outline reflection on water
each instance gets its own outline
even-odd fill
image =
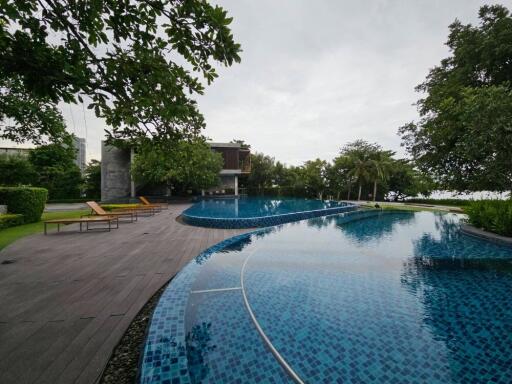
[[[493,260],[502,259],[510,259],[512,255],[512,248],[508,246],[502,245],[465,235],[460,230],[460,218],[457,216],[437,214],[434,222],[436,230],[423,233],[419,238],[413,239],[414,251],[414,259],[422,259],[429,262],[433,259],[451,259],[455,260],[474,259],[489,259]]]
[[[258,230],[252,233],[236,236],[225,240],[202,252],[195,259],[196,264],[203,264],[209,260],[211,256],[216,253],[223,253],[240,252],[242,251],[253,242],[253,239],[260,239],[272,233],[279,232],[282,228],[282,226],[275,226]]]
[[[244,383],[291,382],[274,358],[266,349],[245,308],[240,285],[241,267],[245,264],[244,285],[249,303],[263,330],[291,367],[307,382],[448,384],[483,383],[509,383],[512,374],[512,249],[463,235],[459,231],[460,215],[423,212],[372,212],[336,215],[287,224],[229,240],[198,257],[193,281],[186,284],[188,299],[172,301],[172,305],[183,305],[173,312],[185,313],[186,373],[192,383],[240,382]]]
[[[216,349],[216,346],[211,344],[211,337],[210,333],[211,323],[207,323],[203,322],[203,323],[193,326],[191,330],[186,335],[186,339],[188,367],[190,378],[193,384],[202,382],[207,377],[209,370],[209,368],[205,360],[208,354]]]
[[[411,224],[415,217],[413,212],[398,212],[393,214],[383,213],[377,218],[373,220],[361,220],[345,225],[347,223],[340,217],[335,221],[336,227],[343,231],[344,234],[349,238],[359,243],[362,243],[368,241],[377,241],[394,233],[399,226],[403,226]]]
[[[422,320],[435,339],[443,342],[448,352],[446,358],[451,374],[451,383],[466,383],[467,369],[476,369],[474,383],[510,382],[512,362],[512,301],[509,296],[512,291],[512,248],[468,237],[461,233],[456,220],[449,216],[441,215],[436,217],[436,225],[437,233],[426,233],[414,242],[414,256],[403,264],[401,281],[405,289],[414,295],[421,304],[423,312]]]
[[[300,223],[296,223],[296,225],[303,225],[320,230],[330,227],[334,227],[341,231],[348,237],[357,242],[363,242],[369,240],[378,240],[387,235],[391,234],[398,225],[404,225],[412,222],[415,219],[414,212],[403,211],[389,212],[381,212],[370,210],[372,211],[359,211],[321,217],[311,219]],[[369,220],[370,216],[373,219]]]
[[[315,200],[311,199],[289,198],[282,197],[278,198],[264,197],[252,197],[248,198],[231,198],[211,199],[203,200],[186,210],[185,213],[191,216],[223,218],[246,218],[266,216],[322,209],[346,205],[346,203],[331,201]]]

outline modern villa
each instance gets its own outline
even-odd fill
[[[130,171],[131,162],[134,155],[134,151],[129,149],[121,149],[102,142],[101,201],[116,201],[135,197],[142,192],[147,195],[164,196],[169,194],[167,186],[163,185],[150,186],[138,185],[134,182],[131,176]],[[209,143],[212,150],[221,154],[225,163],[219,175],[220,184],[217,186],[201,192],[205,195],[239,195],[238,177],[242,175],[250,173],[251,166],[250,155],[250,150],[242,147],[240,143]]]

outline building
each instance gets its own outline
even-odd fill
[[[223,168],[220,173],[220,185],[205,192],[208,193],[216,193],[217,191],[222,192],[222,190],[232,190],[236,196],[238,193],[238,179],[240,175],[250,173],[251,168],[250,155],[250,150],[241,147],[241,145],[237,143],[209,143],[213,151],[220,153],[222,155],[224,162]]]
[[[76,151],[75,164],[79,167],[82,174],[84,174],[86,166],[86,139],[73,136],[73,144]]]
[[[115,201],[135,197],[142,187],[135,185],[130,174],[131,162],[133,158],[133,152],[129,149],[123,149],[108,145],[102,141],[101,182],[101,201]],[[224,165],[219,175],[220,181],[219,185],[202,193],[208,195],[221,194],[239,194],[238,179],[240,175],[249,173],[251,165],[250,160],[250,150],[243,148],[239,143],[209,143],[213,151],[221,153],[224,161]],[[156,187],[148,194],[163,195],[167,193],[165,186]]]
[[[86,139],[73,136],[73,145],[76,151],[74,163],[79,167],[82,174],[84,173],[86,166]],[[4,147],[0,147],[0,155],[3,154],[10,156],[20,155],[21,156],[27,156],[33,148]]]
[[[31,150],[30,148],[26,148],[6,147],[0,147],[0,155],[17,156],[28,156],[28,155]]]

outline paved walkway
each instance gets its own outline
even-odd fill
[[[153,217],[142,218],[135,224],[126,223],[111,232],[76,233],[71,226],[59,234],[35,235],[19,240],[0,252],[0,384],[17,383],[94,383],[99,377],[112,351],[136,314],[153,294],[190,260],[207,247],[243,231],[192,227],[178,223],[175,219],[188,205],[175,205]]]

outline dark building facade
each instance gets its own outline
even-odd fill
[[[101,182],[101,201],[117,201],[134,197],[140,192],[142,187],[135,184],[132,179],[130,173],[131,164],[133,157],[133,152],[129,149],[122,149],[107,145],[102,141]],[[249,173],[251,165],[250,160],[250,150],[243,148],[239,143],[209,143],[212,150],[222,154],[224,164],[219,176],[220,181],[219,185],[202,192],[206,195],[231,194],[239,195],[238,180],[240,175]],[[152,190],[150,194],[155,194],[166,195],[166,186],[156,186]]]

